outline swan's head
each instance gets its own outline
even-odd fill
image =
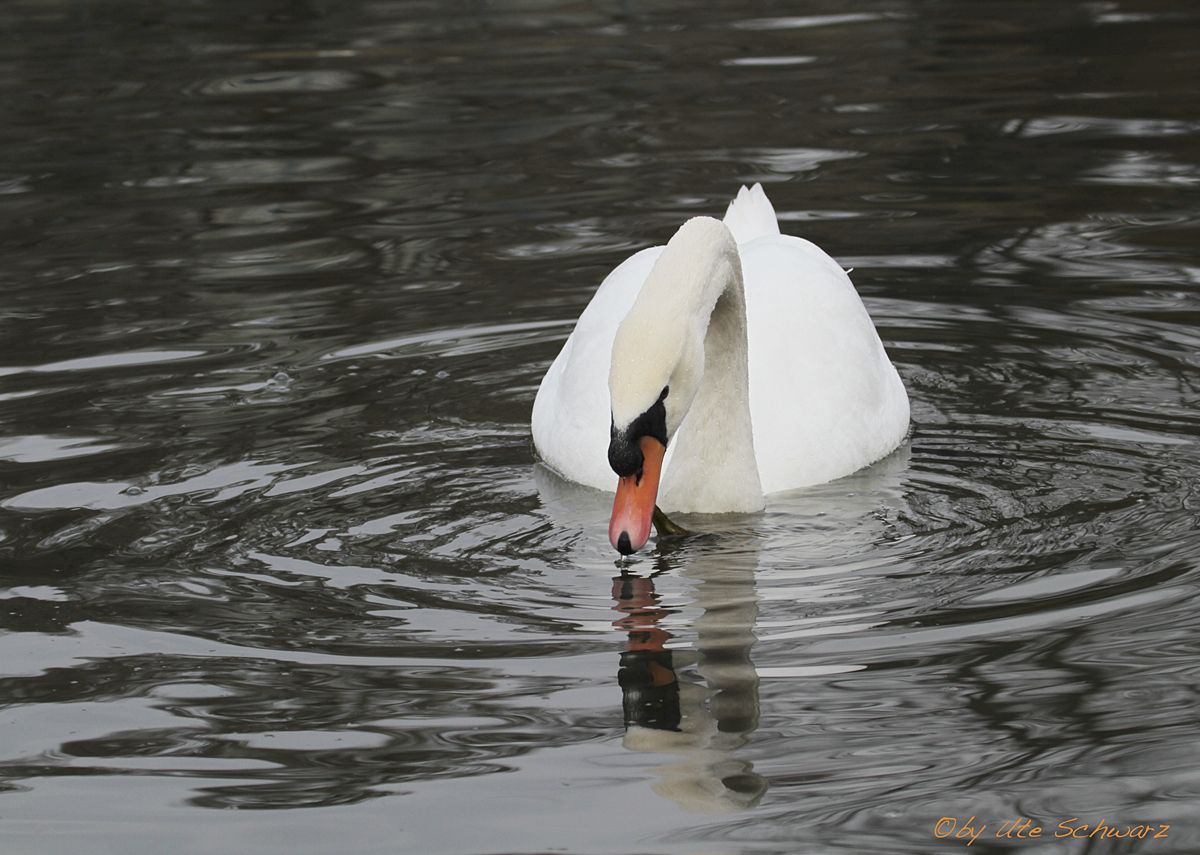
[[[668,244],[650,272],[632,308],[618,327],[613,347],[609,383],[612,419],[608,461],[619,479],[609,532],[612,545],[624,555],[640,549],[649,537],[662,466],[668,444],[681,425],[700,388],[705,364],[705,337],[712,308],[706,297],[705,280],[727,273],[714,269],[714,250],[736,253],[736,247],[726,227],[712,218],[696,218],[685,223]]]

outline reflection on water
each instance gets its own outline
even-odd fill
[[[624,745],[631,750],[674,755],[672,761],[653,770],[662,778],[653,789],[691,812],[719,814],[755,806],[769,785],[766,780],[735,754],[756,730],[759,717],[758,678],[751,660],[757,605],[754,583],[755,561],[745,554],[713,555],[701,554],[674,563],[669,546],[657,556],[655,575],[676,569],[698,583],[693,604],[703,610],[692,623],[695,636],[695,651],[670,646],[671,634],[659,624],[669,613],[655,592],[654,577],[623,574],[613,580],[616,609],[623,616],[614,624],[629,635],[617,678],[622,690],[626,730]],[[687,678],[687,669],[694,669],[701,682]]]
[[[1194,10],[1179,2],[786,4],[357,2],[67,3],[21,0],[0,6],[0,95],[6,107],[0,162],[0,851],[240,852],[928,853],[938,817],[1171,823],[1171,835],[1127,850],[1191,853],[1200,834],[1196,726],[1200,453]],[[537,382],[605,272],[693,215],[719,213],[739,183],[765,182],[787,231],[813,239],[849,268],[911,393],[911,441],[875,467],[834,483],[774,498],[762,515],[686,520],[695,535],[616,566],[604,534],[610,499],[558,480],[532,462],[527,420]],[[1058,840],[1055,853],[1119,851],[1111,840]]]

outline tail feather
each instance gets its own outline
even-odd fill
[[[761,184],[756,183],[749,189],[743,186],[728,207],[723,221],[731,231],[737,243],[744,243],[759,237],[779,234],[780,230],[774,209],[762,188]]]

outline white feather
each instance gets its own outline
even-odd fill
[[[780,234],[774,212],[760,186],[741,190],[726,213],[725,224],[736,240],[744,284],[751,435],[740,440],[752,452],[761,489],[767,494],[828,481],[849,474],[885,456],[902,441],[908,429],[909,405],[904,386],[886,354],[868,314],[845,271],[823,251],[806,240]],[[621,351],[626,362],[618,392],[629,388],[630,401],[617,401],[622,420],[652,404],[665,378],[677,373],[687,347],[676,340],[678,330],[707,329],[714,304],[693,300],[672,311],[660,298],[638,302],[638,296],[666,248],[657,247],[640,251],[616,268],[602,283],[541,383],[534,405],[532,427],[535,446],[547,465],[571,480],[611,492],[617,481],[607,462],[608,433],[614,415],[609,394],[614,340],[621,325],[640,331]],[[688,431],[716,446],[715,437],[685,418],[667,451],[661,495],[663,509],[720,512],[745,508],[744,484],[722,487],[725,479],[714,477],[704,442],[689,441]],[[719,246],[705,256],[698,242],[721,243],[708,219],[705,235],[697,231],[688,249],[655,275],[685,284],[701,274],[685,268],[690,257],[722,258]],[[723,388],[715,388],[711,370],[706,395],[737,397],[736,371],[724,372]],[[650,341],[657,322],[664,333],[665,345]],[[634,338],[649,342],[639,354]]]

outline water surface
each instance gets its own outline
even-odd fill
[[[1023,844],[1031,852],[1194,852],[1200,845],[1200,616],[1200,305],[1196,11],[1186,3],[742,3],[222,2],[186,4],[20,0],[0,8],[0,98],[6,118],[0,148],[0,844],[3,852],[474,853],[919,853],[963,848],[932,836],[939,817],[976,817],[989,828],[970,851],[1012,851],[993,832],[1017,815],[1042,822],[1170,823],[1168,840],[1061,839]],[[762,515],[688,521],[700,534],[617,565],[605,534],[609,500],[535,466],[527,423],[536,385],[602,276],[632,251],[665,240],[685,217],[719,213],[741,183],[763,181],[787,230],[825,246],[852,274],[914,402],[911,439],[882,463],[828,485],[772,499]]]

